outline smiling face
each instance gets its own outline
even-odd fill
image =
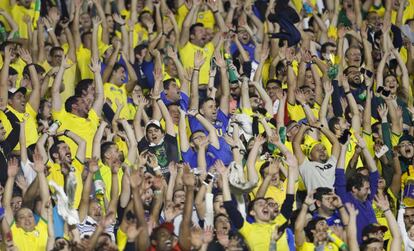
[[[213,205],[214,213],[215,215],[220,214],[228,215],[227,214],[227,212],[224,207],[224,202],[223,195],[217,195],[214,199]]]
[[[250,40],[250,36],[248,32],[247,33],[246,29],[239,27],[237,33],[239,39],[242,44],[247,44]]]
[[[269,222],[271,218],[271,215],[270,210],[268,206],[268,204],[266,200],[262,198],[263,199],[257,199],[254,203],[253,209],[250,212],[250,214],[254,217],[257,222]]]
[[[215,219],[215,224],[214,224],[216,232],[222,234],[228,234],[231,228],[230,222],[228,218],[222,214]]]
[[[391,95],[395,95],[397,94],[397,90],[398,84],[396,77],[392,75],[389,75],[385,77],[384,82],[384,86],[386,89],[390,91]]]
[[[266,87],[266,90],[269,96],[273,102],[277,99],[277,96],[278,92],[282,92],[283,91],[277,83],[271,82],[272,83],[268,83]]]
[[[35,227],[35,221],[33,213],[30,209],[26,208],[21,208],[16,214],[15,218],[16,222],[16,226],[21,228],[25,230],[23,231],[29,232],[33,231]]]
[[[185,192],[183,190],[179,190],[175,192],[173,198],[173,203],[176,205],[174,206],[181,208],[179,209],[183,209],[185,201]]]
[[[111,78],[114,84],[117,84],[115,85],[120,86],[125,82],[126,78],[126,72],[124,68],[125,67],[120,67],[114,71],[113,74],[112,78]]]
[[[153,243],[156,248],[157,251],[168,251],[172,250],[172,246],[174,238],[174,237],[168,230],[164,228],[161,228],[157,231],[156,236],[154,241],[153,239]]]
[[[346,58],[348,62],[348,64],[354,66],[359,67],[361,64],[362,57],[360,49],[356,48],[349,48],[346,54]]]
[[[60,143],[58,146],[58,158],[60,162],[70,163],[72,162],[72,158],[70,149],[68,144],[64,143]]]
[[[150,143],[158,144],[162,139],[164,135],[160,128],[156,126],[152,125],[149,125],[146,131],[146,136]]]

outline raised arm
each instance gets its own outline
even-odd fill
[[[60,94],[60,89],[62,84],[64,71],[68,68],[70,67],[67,63],[67,58],[63,58],[60,66],[55,78],[51,89],[52,103],[52,110],[55,111],[60,111],[62,107],[62,102]]]
[[[359,212],[357,208],[356,210],[354,206],[352,203],[346,203],[346,207],[348,212],[349,212],[349,222],[347,227],[346,228],[347,237],[347,241],[349,248],[350,251],[360,251],[357,239],[357,216]]]
[[[306,197],[299,214],[296,220],[295,225],[294,231],[295,237],[295,243],[297,247],[301,246],[305,243],[306,239],[304,230],[305,226],[306,216],[308,210],[311,205],[314,205],[315,201],[315,199],[313,199],[313,191],[306,196]]]
[[[186,189],[185,196],[185,201],[183,214],[183,218],[180,225],[180,230],[178,242],[182,250],[191,250],[191,242],[189,236],[191,236],[191,225],[192,225],[191,221],[192,211],[194,199],[195,179],[194,174],[190,172],[190,168],[189,165],[185,165],[184,168],[183,182]]]
[[[294,138],[292,144],[294,154],[296,157],[298,161],[299,165],[300,165],[304,162],[306,157],[302,151],[301,147],[301,143],[305,132],[308,128],[307,126],[303,125],[302,125],[297,133]]]
[[[41,202],[41,207],[40,214],[42,218],[47,219],[48,219],[48,213],[46,209],[47,205],[49,202],[50,197],[48,183],[45,174],[45,167],[42,156],[35,149],[35,152],[33,156],[34,161],[34,165],[33,168],[36,172],[37,173],[37,177],[39,180],[39,187]]]
[[[197,112],[191,111],[190,114],[190,115],[195,117],[209,133],[208,138],[211,145],[217,149],[221,148],[220,147],[220,146],[216,129],[211,123],[211,122],[207,120],[204,116]]]
[[[0,72],[0,109],[4,111],[5,110],[8,103],[8,85],[7,87],[9,72],[9,66],[11,62],[12,49],[11,46],[6,46],[4,50],[3,66]]]
[[[75,0],[75,9],[74,18],[72,22],[72,33],[74,38],[76,50],[78,50],[80,47],[82,43],[81,40],[80,31],[80,27],[79,23],[81,7],[83,1],[81,0]]]
[[[214,56],[216,60],[216,64],[219,66],[220,70],[221,84],[220,82],[221,92],[220,105],[220,109],[224,114],[228,115],[229,113],[229,106],[230,90],[229,81],[227,73],[227,69],[225,66],[226,64],[222,55],[216,49],[216,51]]]
[[[93,181],[93,177],[95,173],[99,170],[98,162],[98,158],[93,158],[88,161],[87,166],[87,167],[89,167],[84,169],[88,171],[87,176],[84,182],[83,187],[81,198],[78,210],[80,223],[81,221],[82,223],[88,213],[89,204],[91,189]]]
[[[80,161],[78,162],[84,163],[85,161],[86,143],[86,141],[82,138],[73,132],[69,130],[65,130],[64,133],[65,136],[68,137],[74,141],[78,146],[76,154],[76,158]]]
[[[179,47],[183,47],[189,40],[190,34],[189,35],[189,30],[193,22],[194,17],[197,13],[200,7],[201,1],[199,0],[194,0],[191,8],[189,12],[188,12],[182,25],[181,31],[179,39]]]
[[[392,238],[390,251],[391,250],[401,250],[401,243],[403,243],[402,238],[397,221],[393,213],[390,209],[390,205],[388,199],[384,196],[376,195],[375,198],[375,203],[382,211],[387,221],[388,227],[391,233]]]
[[[194,68],[191,75],[191,88],[190,105],[189,109],[192,110],[198,110],[199,108],[199,96],[198,92],[199,82],[199,75],[201,66],[203,65],[206,59],[203,55],[202,52],[197,50],[195,53],[194,58]]]
[[[327,113],[330,100],[333,93],[333,89],[332,85],[329,80],[325,80],[323,84],[325,92],[325,95],[321,104],[321,106],[319,112],[319,120],[320,120],[322,124],[327,124]]]
[[[190,143],[188,138],[187,131],[186,118],[186,114],[184,111],[180,109],[179,129],[180,147],[180,151],[182,152],[186,152],[188,151],[190,147]]]
[[[90,66],[89,66],[91,70],[94,74],[95,90],[95,99],[92,105],[92,107],[98,116],[99,117],[101,117],[102,110],[104,102],[104,97],[103,84],[100,71],[101,69],[100,63],[99,63],[98,59],[93,59],[92,57]]]
[[[5,213],[4,217],[8,224],[9,226],[13,221],[14,217],[13,212],[11,205],[11,201],[13,192],[13,187],[15,180],[16,177],[19,170],[19,163],[17,159],[13,158],[8,161],[7,172],[8,177],[6,183],[3,196],[2,205],[4,207]]]
[[[117,206],[118,206],[119,196],[119,190],[118,173],[121,166],[121,162],[119,161],[115,161],[111,163],[110,162],[111,174],[111,196],[110,201],[108,205],[107,212],[116,212]]]
[[[131,163],[135,163],[137,156],[137,142],[135,137],[134,132],[127,120],[121,120],[122,127],[123,127],[126,133],[128,141],[128,161]]]

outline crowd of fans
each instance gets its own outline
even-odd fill
[[[0,190],[1,250],[174,250],[234,251],[303,250],[414,250],[414,108],[413,104],[414,52],[414,0],[88,0],[0,0]]]

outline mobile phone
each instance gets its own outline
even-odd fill
[[[377,93],[381,94],[383,92],[384,88],[383,86],[379,86],[377,89]]]
[[[209,172],[208,171],[207,176],[203,182],[205,185],[208,185],[211,181],[215,179],[215,175]]]
[[[385,90],[385,88],[382,92],[382,94],[384,97],[388,97],[390,95],[390,91],[389,90]]]
[[[350,129],[345,129],[343,133],[339,139],[338,140],[341,144],[345,144],[348,141],[349,137],[351,134],[349,130]]]
[[[388,149],[387,145],[383,145],[379,150],[378,153],[376,150],[375,155],[377,158],[380,158],[385,154],[388,152],[389,148]]]

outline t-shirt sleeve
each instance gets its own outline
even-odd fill
[[[180,94],[181,98],[180,103],[180,108],[184,110],[184,111],[188,111],[189,107],[189,99],[188,95],[182,92]]]
[[[192,150],[193,149],[187,149],[189,150],[185,152],[183,151],[182,150],[181,154],[183,161],[189,163],[190,167],[193,168],[197,168],[197,153]]]

